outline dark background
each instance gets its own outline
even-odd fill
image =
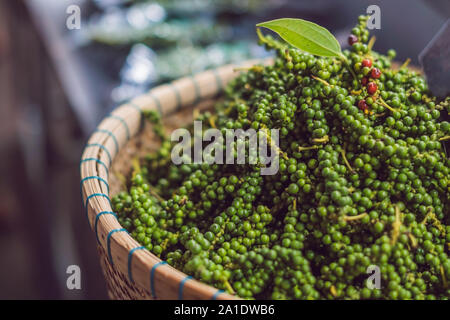
[[[79,45],[76,41],[76,31],[66,30],[65,23],[67,5],[79,4],[82,8],[83,19],[95,9],[95,1],[35,0],[0,0],[0,248],[0,299],[107,299],[103,277],[98,262],[94,238],[83,213],[79,185],[79,161],[83,146],[96,125],[115,105],[110,96],[110,91],[119,82],[118,73],[127,53],[127,47],[118,50],[95,45]],[[241,12],[233,18],[235,23],[250,27],[247,31],[251,40],[256,41],[253,26],[256,22],[282,17],[296,17],[311,20],[331,30],[343,45],[359,14],[364,13],[368,5],[377,4],[381,9],[381,29],[372,33],[378,37],[374,49],[384,53],[390,48],[397,49],[399,62],[411,57],[413,64],[418,64],[417,56],[450,15],[450,2],[446,0],[406,0],[384,1],[348,0],[274,1],[274,9],[253,13]],[[66,267],[73,264],[80,265],[82,274],[82,290],[67,290],[66,285]]]

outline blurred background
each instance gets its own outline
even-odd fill
[[[390,47],[397,50],[399,62],[411,57],[413,64],[418,64],[417,56],[450,16],[450,2],[446,0],[398,0],[394,1],[356,0],[162,0],[158,1],[146,0],[0,0],[0,253],[0,299],[107,299],[103,277],[98,263],[95,238],[86,221],[81,201],[79,181],[79,162],[83,147],[98,122],[118,104],[161,83],[221,64],[270,55],[256,45],[255,23],[282,17],[302,18],[313,21],[331,30],[343,47],[358,15],[364,13],[369,5],[376,4],[381,8],[381,30],[373,30],[376,36],[375,51],[386,52]],[[66,269],[70,265],[81,266],[82,290],[68,290]],[[81,28],[70,30],[65,23],[74,11],[67,11],[72,4],[80,8]]]

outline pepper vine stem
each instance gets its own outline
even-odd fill
[[[407,58],[405,62],[401,65],[399,69],[401,69],[406,68],[409,64],[411,60],[410,58]]]
[[[399,205],[395,205],[395,219],[393,223],[392,223],[391,242],[392,245],[395,245],[400,235],[400,230],[402,223],[402,215],[398,206]]]
[[[396,112],[397,110],[391,107],[383,100],[381,96],[378,97],[378,98],[382,105],[383,106],[393,112]]]
[[[298,149],[299,152],[309,150],[317,149],[320,147],[317,145],[313,145],[315,146],[305,147],[299,146]]]
[[[316,76],[312,75],[311,76],[312,78],[326,85],[327,86],[329,86],[334,87],[331,85],[326,81]]]
[[[354,170],[351,166],[346,157],[345,148],[345,147],[341,150],[341,154],[343,158],[344,162],[349,170],[352,172],[354,172]]]
[[[359,80],[358,79],[349,62],[347,58],[342,54],[338,57],[343,61],[343,62],[346,66],[348,70],[352,75],[355,80]]]
[[[284,159],[288,160],[289,159],[286,153],[282,151],[279,147],[274,144],[268,131],[266,127],[263,127],[261,131],[265,136],[271,147],[275,149],[277,153],[281,155]]]
[[[376,40],[376,37],[374,36],[372,36],[369,41],[367,47],[369,52],[371,51]]]
[[[315,143],[327,143],[329,141],[329,137],[330,136],[326,135],[321,138],[315,138],[311,140]]]
[[[367,216],[369,214],[365,213],[360,214],[355,216],[343,216],[343,219],[346,221],[352,221],[359,220]]]

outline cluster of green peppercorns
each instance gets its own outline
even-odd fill
[[[199,280],[244,298],[269,299],[448,299],[450,295],[450,228],[449,224],[450,202],[450,161],[444,153],[443,143],[450,135],[450,123],[440,120],[441,114],[449,111],[449,99],[439,102],[430,94],[423,77],[405,67],[391,68],[392,50],[385,56],[372,51],[365,16],[360,18],[349,39],[352,48],[343,52],[349,64],[334,58],[319,58],[290,47],[267,36],[259,38],[266,47],[276,50],[277,56],[272,66],[254,66],[236,78],[225,90],[225,98],[216,106],[216,114],[203,113],[198,118],[218,129],[259,129],[266,134],[272,129],[280,129],[280,142],[278,150],[279,172],[275,175],[261,176],[261,165],[195,164],[174,165],[170,160],[171,144],[163,135],[154,113],[150,115],[163,142],[161,148],[136,166],[128,188],[113,198],[113,206],[122,225],[141,243],[170,264]],[[373,265],[380,269],[381,288],[367,287],[368,267]]]

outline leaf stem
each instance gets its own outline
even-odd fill
[[[268,43],[266,39],[262,33],[260,28],[256,28],[256,32],[259,40],[263,43],[269,44]]]

